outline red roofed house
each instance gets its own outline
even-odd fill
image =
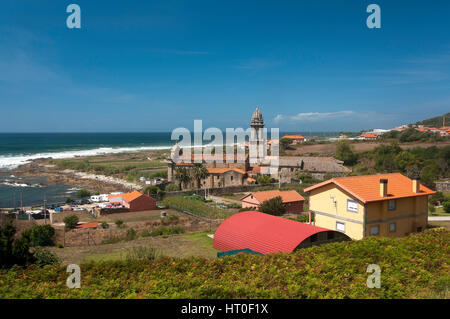
[[[369,175],[333,178],[304,189],[310,194],[309,201],[309,208],[314,214],[315,225],[343,232],[353,239],[360,239],[370,236],[400,237],[413,232],[419,232],[427,228],[428,212],[428,196],[436,193],[421,184],[418,179],[411,179],[399,173],[388,174]]]
[[[299,135],[287,135],[282,137],[283,138],[291,139],[292,140],[292,144],[295,145],[301,143],[305,141],[305,138],[303,136]]]
[[[351,240],[348,236],[339,232],[295,221],[288,219],[254,211],[248,211],[233,215],[220,224],[214,235],[213,242],[213,247],[223,252],[234,250],[249,249],[264,254],[283,252],[292,252],[300,248],[305,248],[324,243]]]
[[[378,139],[379,135],[377,134],[369,133],[365,133],[367,134],[362,134],[359,136],[365,140],[374,140]]]
[[[255,208],[259,207],[262,203],[266,201],[274,198],[280,196],[286,208],[286,212],[291,213],[299,213],[303,212],[303,204],[305,199],[298,193],[294,190],[283,191],[275,190],[269,191],[253,192],[241,198],[242,206],[244,208]]]
[[[109,203],[118,203],[122,204],[126,208],[127,208],[131,211],[135,211],[152,210],[156,209],[156,200],[149,196],[141,193],[135,190],[133,192],[114,195],[109,195]]]

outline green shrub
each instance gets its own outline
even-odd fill
[[[140,246],[142,247],[135,247],[127,251],[126,258],[128,261],[137,260],[153,261],[157,258],[158,252],[155,248],[149,247],[144,247]]]
[[[446,213],[450,213],[450,200],[448,200],[443,203],[443,208]]]
[[[286,209],[281,197],[277,195],[277,197],[271,199],[263,202],[259,207],[258,210],[264,213],[272,215],[279,216],[285,213]]]
[[[27,238],[23,237],[14,240],[14,236],[16,232],[16,229],[13,225],[10,219],[6,224],[0,227],[0,268],[8,268],[16,264],[19,265],[25,265],[33,261],[33,257],[29,250],[29,241]]]
[[[116,220],[115,223],[119,228],[123,228],[125,227],[124,222],[125,221],[118,219],[120,220]]]
[[[450,281],[449,248],[450,232],[439,228],[399,238],[385,238],[371,237],[361,240],[326,244],[296,251],[292,253],[275,253],[264,256],[254,255],[241,255],[219,258],[189,257],[185,258],[162,256],[149,264],[144,261],[146,257],[134,259],[114,261],[99,261],[81,265],[83,279],[81,289],[68,289],[64,283],[68,275],[65,267],[26,268],[18,267],[0,271],[0,298],[39,298],[43,299],[102,298],[183,298],[276,299],[347,299],[351,298],[366,299],[447,298]],[[381,289],[371,289],[367,287],[367,267],[371,264],[378,264],[381,269]],[[147,256],[150,254],[137,252],[133,256]]]
[[[175,184],[169,184],[165,187],[165,191],[168,192],[172,192],[179,191],[180,189],[179,185]]]
[[[89,191],[84,189],[82,189],[77,192],[77,197],[81,199],[83,198],[90,197],[91,195]]]
[[[39,267],[42,267],[46,265],[60,265],[61,261],[57,255],[47,249],[41,247],[37,247],[36,249],[35,247],[33,254],[34,260],[34,264]]]
[[[70,215],[66,217],[63,220],[64,223],[66,228],[69,229],[74,229],[78,225],[79,219],[77,215]]]
[[[36,225],[22,232],[22,236],[28,240],[30,247],[43,246],[54,246],[53,238],[55,234],[55,229],[50,225]]]
[[[109,224],[105,221],[103,221],[100,226],[102,229],[108,229],[109,228]]]
[[[126,240],[131,241],[129,240],[133,240],[135,239],[137,235],[136,231],[132,228],[131,228],[127,230],[126,239]]]
[[[59,242],[57,242],[56,246],[59,248],[64,248],[63,244]]]

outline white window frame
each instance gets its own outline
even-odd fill
[[[336,230],[341,232],[345,233],[345,226],[346,226],[344,222],[336,221]],[[342,225],[343,226],[343,230],[342,230],[338,228],[338,224]]]
[[[350,212],[354,213],[358,213],[358,202],[352,199],[347,199],[347,211]],[[357,204],[356,205],[356,211],[354,210],[349,209],[349,203]]]

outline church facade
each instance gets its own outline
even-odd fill
[[[338,176],[342,176],[351,171],[340,162],[332,157],[308,157],[268,155],[269,146],[273,143],[278,143],[278,140],[267,140],[262,113],[257,107],[252,115],[250,122],[250,132],[249,141],[239,147],[245,147],[245,153],[244,160],[239,161],[236,153],[231,160],[224,154],[222,160],[218,161],[216,156],[203,154],[201,158],[202,165],[207,172],[206,177],[196,181],[194,171],[200,165],[194,163],[194,154],[183,154],[183,150],[176,144],[171,150],[171,156],[166,161],[168,165],[168,181],[180,185],[181,190],[219,188],[234,186],[240,186],[254,184],[258,176],[268,176],[283,183],[290,183],[297,178],[298,173],[310,173],[316,178],[323,179],[324,175],[331,174]],[[276,163],[275,170],[273,164]]]

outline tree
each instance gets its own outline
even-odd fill
[[[395,168],[401,172],[405,172],[407,168],[408,167],[415,164],[416,163],[416,159],[414,155],[407,151],[402,151],[394,157],[394,162]]]
[[[197,189],[200,189],[200,186],[201,180],[207,178],[209,175],[209,173],[207,169],[203,163],[194,163],[193,172],[192,170],[194,179],[196,179],[197,183]]]
[[[272,215],[279,216],[285,213],[286,209],[281,197],[277,195],[277,197],[271,199],[263,202],[259,207],[259,211],[268,214]]]
[[[81,199],[83,198],[90,197],[91,195],[89,191],[85,189],[82,189],[77,192],[77,197]]]
[[[434,160],[426,160],[425,162],[424,160],[424,165],[421,171],[421,180],[424,185],[430,188],[434,188],[434,184],[435,182],[439,177],[439,167],[437,164]]]
[[[70,215],[66,217],[63,220],[67,229],[74,229],[77,225],[79,221],[79,220],[78,216],[74,215]]]
[[[445,211],[446,213],[450,213],[450,200],[446,201],[443,203],[444,212]]]
[[[144,189],[144,193],[149,193],[153,195],[156,195],[158,193],[159,189],[157,186],[151,185],[153,186],[149,186]]]
[[[340,160],[344,161],[344,165],[348,165],[352,166],[352,165],[356,164],[358,157],[353,151],[348,141],[339,141],[338,143],[337,141],[336,152],[336,158]]]
[[[186,185],[185,186],[191,181],[191,177],[188,170],[184,167],[177,167],[175,171],[175,179],[179,181],[180,189],[182,188],[182,185]]]
[[[65,202],[67,204],[71,204],[75,202],[72,198],[67,198]]]
[[[22,237],[26,238],[28,240],[30,247],[43,246],[54,246],[53,238],[55,234],[55,229],[50,225],[36,225],[31,228],[26,230],[22,233]]]
[[[10,220],[2,227],[0,227],[0,268],[5,268],[10,267],[15,264],[20,265],[24,265],[33,262],[33,254],[29,250],[29,244],[28,239],[22,236],[14,241],[14,236],[16,232],[16,228],[12,225],[12,221]]]
[[[289,138],[281,138],[279,141],[281,147],[281,151],[282,149],[283,151],[287,149],[293,142],[293,140]]]

